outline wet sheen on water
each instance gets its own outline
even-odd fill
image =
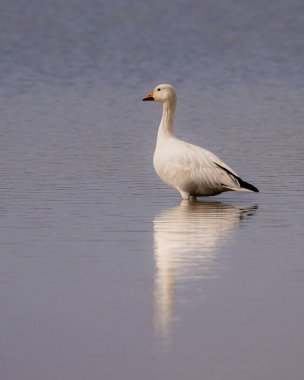
[[[0,378],[6,380],[103,379],[188,380],[273,380],[299,379],[303,377],[304,319],[303,201],[304,179],[303,43],[304,39],[303,4],[298,0],[257,3],[249,1],[179,1],[169,5],[159,0],[153,2],[80,0],[73,2],[31,0],[23,3],[13,0],[4,4],[0,32],[0,106],[1,116],[0,139],[0,321],[1,325]],[[145,104],[139,100],[156,85],[163,82],[172,83],[177,91],[176,134],[183,139],[204,147],[218,155],[243,178],[261,189],[259,194],[227,193],[183,204],[178,193],[162,184],[153,170],[152,159],[161,109],[160,104]]]

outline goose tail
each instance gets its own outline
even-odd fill
[[[233,173],[225,167],[221,165],[216,162],[214,162],[217,166],[223,170],[235,179],[236,179],[240,186],[240,188],[237,188],[226,186],[225,187],[230,190],[243,191],[259,192],[259,190],[253,185],[249,183],[244,181],[234,173]]]

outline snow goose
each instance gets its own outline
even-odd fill
[[[154,101],[163,103],[163,111],[158,131],[156,147],[153,160],[154,167],[156,172],[163,182],[177,190],[185,201],[191,197],[216,195],[226,191],[244,191],[259,192],[256,187],[244,181],[227,165],[215,155],[209,151],[198,146],[187,143],[177,138],[174,133],[174,118],[176,107],[176,94],[173,86],[166,84],[160,84],[152,91],[141,100],[146,101]]]

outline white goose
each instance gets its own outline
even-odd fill
[[[154,101],[163,103],[163,112],[159,127],[155,152],[153,161],[155,170],[160,178],[168,185],[176,189],[181,195],[184,200],[189,200],[190,197],[215,195],[227,191],[246,191],[259,192],[256,187],[244,181],[228,166],[215,155],[209,151],[200,147],[185,142],[177,138],[174,133],[174,118],[176,107],[176,94],[173,86],[166,84],[160,84],[152,91],[141,100],[146,101]]]

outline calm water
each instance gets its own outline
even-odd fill
[[[169,5],[162,1],[32,0],[27,1],[3,0],[1,4],[0,43],[0,138],[0,321],[1,325],[0,376],[2,380],[81,380],[85,379],[124,380],[272,380],[301,379],[304,375],[304,231],[304,175],[304,88],[304,3],[300,0],[261,2],[231,0],[177,1]],[[171,82],[178,91],[176,130],[178,136],[214,151],[242,176],[261,190],[259,194],[225,194],[188,205],[180,204],[179,195],[162,184],[153,171],[152,158],[161,109],[158,104],[144,104],[139,99],[160,82]]]

